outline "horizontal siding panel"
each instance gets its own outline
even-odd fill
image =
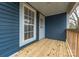
[[[15,3],[13,5],[11,3],[1,3],[1,5],[3,5],[6,6],[7,8],[9,8],[9,9],[13,9],[13,10],[18,11],[18,9],[19,7],[17,7],[17,6],[20,6],[16,4],[16,7],[14,7]],[[17,7],[17,8],[16,7]]]
[[[0,17],[2,18],[13,19],[15,20],[18,19],[18,18],[10,16],[11,15],[5,15],[4,13],[4,15],[0,13]]]
[[[15,36],[17,34],[11,34],[5,35],[5,34],[1,36],[0,37],[0,38],[4,38],[12,36]]]
[[[7,50],[10,52],[5,53],[5,51],[3,55],[6,57],[13,54],[14,53],[19,50],[19,48],[15,46],[15,48],[11,48]],[[14,46],[13,45],[13,47],[14,47]],[[17,51],[17,49],[18,49],[18,50]],[[10,50],[12,51],[9,51]]]
[[[18,24],[11,22],[2,22],[4,21],[0,22],[0,25],[6,25],[10,26],[11,23],[11,27],[13,25],[20,26],[18,25],[19,23]]]
[[[18,11],[19,8],[17,8],[10,5],[12,4],[6,3],[0,3],[0,8],[3,9],[4,9],[13,13],[13,12],[17,13],[19,12],[15,12]]]
[[[17,18],[18,15],[17,14],[15,15],[15,13],[9,12],[8,13],[5,9],[5,11],[2,9],[0,9],[0,13],[2,13],[6,15],[16,16]]]
[[[1,51],[0,54],[5,55],[5,57],[8,53],[10,56],[10,52],[13,52],[14,54],[13,49],[14,51],[18,50],[20,48],[15,46],[19,44],[17,43],[16,42],[14,47],[14,45],[9,45],[11,46],[4,49],[3,50],[5,51]],[[16,49],[17,50],[15,50],[15,49]],[[5,54],[3,54],[3,53],[4,53]]]
[[[6,24],[8,25],[9,24],[18,26],[19,22],[18,24],[11,22],[6,22],[8,21],[4,22],[6,21],[2,22],[4,21],[0,22],[1,25]]]
[[[1,14],[2,12],[2,15],[12,16],[10,17],[15,16],[13,17],[17,16],[16,17],[19,15],[12,15],[16,13],[14,12],[13,14],[9,13],[8,14],[6,10],[4,13],[1,9],[0,12]],[[0,14],[0,16],[1,16],[1,15]]]
[[[0,4],[0,9],[8,12],[17,14],[19,12],[17,12],[12,9],[6,8],[6,5],[5,7],[1,5]]]
[[[12,23],[10,24],[14,23],[12,24],[18,24],[19,22],[17,20],[15,21],[11,19],[2,19],[0,17],[0,21],[5,23]],[[5,21],[7,20],[7,22]],[[16,21],[17,21],[17,22],[16,23]]]
[[[0,50],[1,51],[0,54],[2,54],[2,55],[8,52],[13,50],[13,49],[17,48],[16,46],[20,43],[15,42],[15,44],[10,44],[10,45],[6,46],[6,48],[3,47],[1,48],[2,50]],[[17,50],[19,50],[17,49]],[[3,51],[4,50],[4,51]]]
[[[8,46],[12,44],[13,46],[14,42],[17,43],[19,41],[14,39],[16,38],[13,39],[13,37],[11,40],[5,41],[9,43],[4,43],[4,45],[2,41],[0,45],[1,49],[0,50],[4,49],[3,48],[3,46]],[[5,47],[4,48],[5,50]]]
[[[5,43],[4,44],[2,43],[3,46],[0,46],[1,48],[0,48],[0,51],[3,51],[3,49],[6,49],[6,48],[11,48],[14,44],[16,47],[17,45],[15,45],[15,43],[17,43],[18,42],[18,40],[16,40],[15,41],[13,40],[13,42],[11,44],[10,41],[8,41],[9,43]],[[7,44],[6,46],[5,44]],[[5,53],[7,52],[7,51]],[[6,42],[7,42],[7,41]],[[9,43],[10,43],[10,44]],[[5,47],[4,47],[5,46]]]
[[[11,2],[9,4],[16,8],[19,8],[18,5],[19,7],[18,3],[14,2],[15,3]]]
[[[4,2],[0,2],[0,56],[7,56],[11,55],[11,54],[16,52],[16,51],[20,49],[19,46],[19,3],[14,2],[16,3],[10,2],[11,3]]]
[[[0,48],[3,49],[1,50],[2,52],[0,52],[1,54],[2,52],[6,53],[9,52],[9,50],[11,50],[13,48],[14,49],[17,48],[16,46],[18,45],[18,43],[15,43],[15,46],[12,44],[6,47],[6,48]],[[2,50],[4,50],[3,52]],[[5,52],[4,52],[5,51]]]
[[[10,51],[3,55],[7,57],[8,56],[12,54],[17,51],[19,51],[17,49],[19,48],[16,48],[12,49],[12,51]]]
[[[15,30],[11,31],[10,29],[9,31],[5,30],[4,32],[0,32],[0,35],[2,35],[3,38],[3,35],[9,34],[6,36],[10,35],[11,36],[10,34],[14,35],[15,33],[16,35],[19,34],[18,30],[13,31]],[[0,37],[1,37],[2,36],[0,36]]]
[[[2,35],[6,34],[4,35],[9,34],[13,34],[11,33],[15,34],[13,33],[17,34],[20,32],[16,32],[19,30],[13,31],[8,31],[4,30],[4,32],[0,32],[0,35]],[[2,29],[2,31],[3,31],[3,30]]]
[[[15,31],[18,31],[19,29],[14,29],[14,28],[11,28],[10,30],[8,26],[7,28],[2,28],[2,29],[0,29],[0,31],[5,31],[6,33],[7,31],[10,32],[10,31],[12,32],[12,30],[15,32]],[[16,30],[14,31],[14,30]],[[1,33],[2,33],[2,32]],[[4,32],[3,33],[4,33]]]
[[[11,29],[7,26],[3,27],[5,26],[1,27],[0,25],[0,30],[10,30],[8,29],[13,30],[17,29],[15,28],[17,27],[11,27]],[[17,30],[19,30],[18,28]]]
[[[0,40],[0,44],[12,40],[16,38],[17,41],[19,38],[17,36],[14,37],[14,36],[10,36],[11,38],[8,37],[4,38],[4,40]],[[3,38],[2,38],[3,39]],[[7,38],[7,39],[6,39]],[[11,39],[12,38],[12,39]]]
[[[15,19],[12,18],[11,20],[9,16],[8,18],[2,17],[2,16],[0,17],[0,21],[6,21],[6,20],[10,22],[10,21],[12,21],[16,23],[15,21],[19,21],[17,20],[18,18]],[[5,20],[5,19],[7,19]],[[16,20],[14,21],[14,20]]]

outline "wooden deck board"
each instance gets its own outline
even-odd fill
[[[17,51],[17,55],[16,53],[13,57],[28,57],[26,56],[31,57],[43,57],[48,56],[59,57],[63,56],[62,57],[66,56],[65,57],[69,56],[67,52],[66,46],[65,42],[56,40],[46,39],[42,39],[44,40],[41,40],[37,42],[32,44],[27,47],[24,48],[18,52]]]

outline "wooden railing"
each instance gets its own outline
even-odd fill
[[[71,29],[67,29],[67,41],[66,41],[68,45],[67,44],[67,48],[71,51],[68,53],[72,53],[70,54],[74,56],[79,56],[79,31],[77,30]]]

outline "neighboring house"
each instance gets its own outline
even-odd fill
[[[67,21],[67,13],[66,11],[62,13],[62,12],[55,15],[51,14],[53,15],[46,15],[39,11],[37,7],[37,10],[32,3],[25,3],[13,2],[7,3],[9,2],[0,2],[0,56],[4,57],[9,56],[15,53],[21,49],[36,41],[40,40],[44,38],[56,39],[57,40],[66,41],[66,37]]]

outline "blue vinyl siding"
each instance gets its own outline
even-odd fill
[[[38,34],[39,36],[39,30],[38,32],[39,26],[35,27],[37,28],[37,40],[34,41],[29,43],[29,44],[22,46],[24,47],[19,47],[19,3],[17,2],[13,3],[15,2],[6,2],[4,3],[0,2],[0,56],[6,57],[9,56],[23,48],[34,42],[38,41],[39,37]],[[37,26],[39,22],[38,17],[38,13],[40,12],[37,12],[37,24],[36,22]]]
[[[61,40],[65,41],[66,39],[66,13],[62,13],[60,14],[49,16],[46,17],[45,26],[46,24],[45,30],[45,34],[46,38],[54,39]]]
[[[5,3],[0,2],[0,56],[8,56],[14,53],[19,50],[19,3],[11,3],[13,2],[7,3],[9,2]]]

